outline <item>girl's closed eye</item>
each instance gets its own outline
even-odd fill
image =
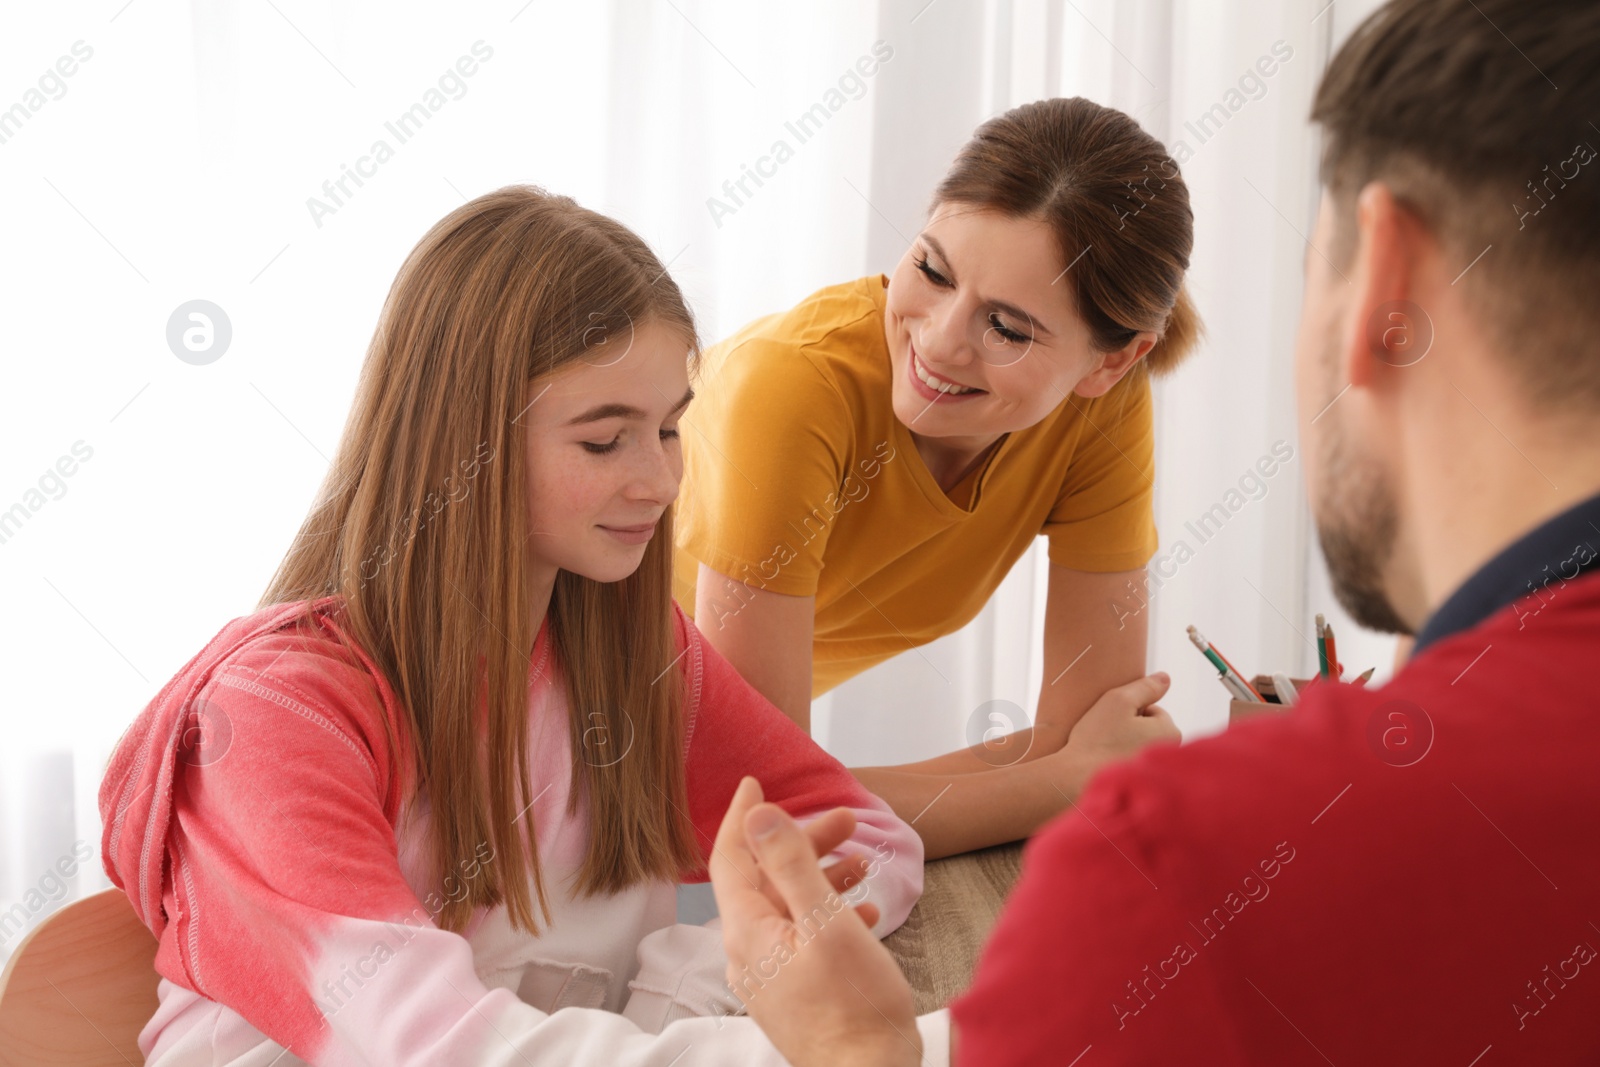
[[[620,447],[622,434],[619,434],[609,442],[580,442],[583,448],[592,454],[599,455],[606,455],[614,452]],[[659,436],[664,441],[677,441],[680,437],[680,431],[675,427],[668,428],[664,427],[660,432]]]

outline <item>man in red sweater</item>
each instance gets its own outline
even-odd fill
[[[1551,1064],[1600,1062],[1600,498],[1600,67],[1600,7],[1591,0],[1395,0],[1364,23],[1329,65],[1311,113],[1324,133],[1323,198],[1311,241],[1297,354],[1298,410],[1312,510],[1340,602],[1366,627],[1416,636],[1414,658],[1383,688],[1313,685],[1293,714],[1267,717],[1184,747],[1161,746],[1102,772],[1074,808],[1036,835],[970,989],[952,1007],[953,1062],[995,1067],[1016,1064]],[[904,979],[861,922],[834,921],[809,937],[789,923],[828,895],[809,842],[747,781],[731,808],[713,864],[733,972],[789,944],[792,949],[747,1007],[795,1065],[916,1064],[922,1048]]]

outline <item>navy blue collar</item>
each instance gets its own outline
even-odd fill
[[[1469,578],[1428,618],[1416,636],[1414,653],[1443,638],[1475,626],[1504,607],[1531,593],[1542,594],[1546,586],[1571,580],[1586,571],[1600,569],[1600,495],[1594,496],[1555,516],[1509,545]]]

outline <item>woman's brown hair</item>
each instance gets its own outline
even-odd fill
[[[1056,237],[1076,310],[1088,327],[1093,348],[1099,352],[1117,351],[1142,331],[1154,331],[1159,339],[1142,361],[1152,375],[1174,370],[1196,345],[1202,326],[1183,285],[1192,246],[1193,218],[1184,180],[1164,147],[1126,114],[1080,97],[1044,99],[1020,106],[980,124],[934,192],[933,208],[957,202],[1019,218],[1039,218],[1051,227]]]
[[[643,241],[621,224],[533,186],[510,186],[468,202],[434,225],[405,260],[384,304],[337,453],[316,502],[263,596],[263,606],[338,595],[341,625],[378,666],[399,697],[415,761],[399,770],[426,792],[431,806],[433,860],[441,885],[462,884],[465,892],[448,892],[436,923],[459,931],[476,907],[505,903],[513,924],[537,933],[525,874],[530,868],[545,924],[552,921],[531,818],[521,818],[535,798],[528,767],[529,683],[537,626],[530,587],[528,477],[521,415],[536,394],[535,380],[576,363],[593,346],[654,321],[674,330],[691,359],[700,350],[692,316],[676,284]],[[586,894],[615,892],[649,878],[674,879],[701,861],[686,814],[682,686],[675,671],[671,593],[672,513],[668,509],[635,574],[611,584],[560,571],[547,610],[551,648],[566,678],[573,766],[569,814],[584,800],[589,818],[588,850],[576,887]]]

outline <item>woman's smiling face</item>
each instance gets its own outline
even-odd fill
[[[1013,217],[963,204],[941,205],[896,268],[888,286],[885,329],[891,361],[893,406],[897,417],[916,434],[938,438],[991,438],[1037,424],[1072,393],[1100,396],[1119,380],[1133,362],[1092,352],[1086,325],[1075,311],[1064,262],[1052,231],[1042,220]],[[1130,346],[1142,356],[1155,335],[1141,333]]]

